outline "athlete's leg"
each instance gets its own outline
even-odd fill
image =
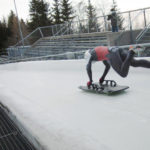
[[[133,58],[131,61],[131,66],[135,67],[139,67],[150,68],[150,61],[142,59],[137,60]]]
[[[120,75],[120,76],[125,77],[127,76],[129,71],[130,63],[134,55],[134,52],[132,51],[130,51],[122,49],[119,49],[115,52],[111,52],[108,57],[109,59],[109,61],[114,70]]]
[[[125,60],[124,61],[121,66],[120,74],[122,77],[126,77],[128,75],[130,64],[131,66],[131,60],[133,59],[134,53],[133,51],[129,51],[127,55]]]
[[[129,69],[130,66],[137,67],[139,67],[150,68],[150,61],[142,59],[137,60],[133,57],[135,53],[134,50],[129,50],[127,54],[126,58],[123,63],[121,69],[120,75],[123,77],[126,77],[128,75]],[[125,54],[125,53],[122,53],[121,56],[124,60],[125,56],[124,58]],[[137,49],[139,50],[138,47]]]
[[[105,64],[105,68],[104,72],[99,81],[100,83],[104,83],[103,82],[107,74],[110,69],[110,65],[106,59],[104,62],[103,60],[104,66]]]

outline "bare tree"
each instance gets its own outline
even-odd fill
[[[101,31],[107,30],[106,31],[111,27],[110,26],[108,22],[107,21],[107,15],[109,12],[111,4],[110,0],[105,1],[107,0],[101,0],[97,2],[96,8],[98,16],[99,17],[98,20],[100,24]]]
[[[76,3],[75,9],[76,7],[75,11],[76,17],[77,15],[77,20],[81,20],[79,21],[86,19],[86,13],[87,5],[82,1],[80,1],[77,5]]]

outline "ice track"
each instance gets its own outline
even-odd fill
[[[122,78],[111,69],[106,79],[113,79],[119,84],[124,85],[128,85],[130,88],[123,93],[111,96],[93,94],[84,92],[77,88],[78,86],[84,84],[88,81],[85,68],[86,62],[83,60],[64,60],[59,61],[46,61],[30,62],[9,64],[0,66],[0,102],[10,109],[13,114],[18,118],[24,126],[40,143],[47,150],[150,150],[150,69],[138,68],[131,68],[127,78]],[[98,81],[104,69],[104,65],[101,62],[93,64],[93,75],[94,81]]]

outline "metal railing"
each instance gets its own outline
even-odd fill
[[[145,28],[145,29],[140,32],[140,33],[136,38],[136,43],[138,43],[141,39],[147,32],[150,28],[150,22]]]
[[[75,59],[82,59],[84,58],[84,54],[86,50],[80,50],[82,51],[71,52],[67,52],[53,55],[37,56],[39,55],[36,56],[32,56],[28,57],[20,56],[16,54],[15,57],[12,57],[6,56],[5,59],[1,59],[1,55],[0,58],[0,64],[14,63],[17,62],[33,61],[54,60],[60,60]],[[141,46],[145,47],[145,50],[141,53],[136,56],[143,57],[150,57],[150,43],[145,43],[147,44],[141,44]],[[132,45],[125,45],[123,46],[119,46],[123,48],[128,48]],[[137,45],[136,43],[135,45]]]
[[[26,45],[31,45],[41,38],[46,37],[71,34],[91,33],[94,32],[102,32],[111,31],[111,27],[110,23],[107,19],[107,15],[105,16],[100,16],[96,18],[96,20],[97,24],[93,25],[90,25],[88,21],[88,19],[82,20],[80,20],[76,18],[75,19],[70,22],[66,22],[63,24],[59,24],[50,26],[40,27],[36,29],[24,38],[22,42],[22,40],[18,42],[15,46],[21,46],[23,41],[25,44]],[[118,26],[122,26],[120,30],[129,30],[142,29],[146,27],[149,21],[150,15],[150,7],[146,8],[145,8],[119,13],[117,14],[120,15],[123,20],[123,22],[122,23],[118,22]],[[135,21],[133,18],[138,15],[140,11],[140,15],[137,16]]]
[[[140,9],[140,11],[139,9],[135,16],[131,18],[131,12],[129,12],[128,16],[129,14],[129,20],[128,24],[124,27],[124,31],[123,29],[115,40],[115,45],[119,45],[122,43],[120,41],[122,40],[122,36],[123,36],[127,28],[130,32],[130,40],[131,42],[129,43],[134,44],[134,42],[132,32],[133,28],[133,24],[141,15],[142,13],[143,15],[143,11],[145,14],[145,10],[144,9]]]
[[[96,18],[98,23],[95,26],[91,27],[89,26],[88,21],[87,19],[69,22],[67,22],[63,24],[56,25],[43,27],[40,27],[35,30],[25,37],[24,40],[25,46],[19,46],[22,45],[22,41],[20,41],[14,46],[7,49],[7,53],[8,53],[5,57],[1,57],[0,59],[0,63],[7,63],[24,61],[35,60],[59,59],[69,59],[76,58],[74,59],[82,58],[83,56],[83,50],[81,53],[80,51],[72,53],[66,53],[58,55],[49,55],[47,52],[47,56],[38,57],[41,55],[38,55],[39,50],[33,52],[38,54],[33,56],[32,57],[32,53],[30,56],[24,56],[25,51],[31,48],[31,45],[37,41],[41,38],[46,37],[50,37],[52,38],[56,36],[74,34],[79,34],[97,32],[111,31],[110,21],[109,23],[107,20],[107,16],[101,16]],[[121,15],[124,20],[122,24],[122,29],[119,33],[122,35],[124,31],[131,31],[137,29],[141,30],[145,28],[145,32],[141,32],[141,36],[145,33],[147,24],[148,24],[150,16],[150,7],[146,8],[120,13],[118,14]],[[119,22],[117,26],[120,26]],[[74,41],[70,41],[71,44]],[[149,55],[149,53],[145,55]],[[148,48],[150,47],[149,45]]]
[[[14,150],[12,149],[19,150],[36,150],[36,149],[27,139],[22,133],[20,129],[19,131],[19,128],[13,120],[11,120],[9,116],[1,105],[0,103],[0,149],[3,150]]]

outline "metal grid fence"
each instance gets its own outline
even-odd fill
[[[34,147],[26,138],[21,132],[16,125],[8,116],[4,110],[3,110],[1,106],[0,107],[0,150],[37,150]]]

